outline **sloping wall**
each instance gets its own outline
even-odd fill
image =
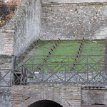
[[[97,0],[99,1],[93,0],[90,1],[86,0],[87,1],[79,0],[52,0],[33,0],[31,1],[27,0],[23,0],[21,4],[15,13],[14,17],[10,20],[8,24],[2,28],[3,30],[2,31],[0,30],[0,35],[1,41],[6,37],[2,35],[8,35],[7,33],[1,32],[7,30],[12,30],[15,32],[11,35],[13,39],[14,37],[14,44],[12,43],[14,46],[14,50],[9,54],[12,54],[19,55],[25,51],[30,45],[31,43],[39,38],[45,40],[54,40],[59,38],[62,39],[82,39],[80,38],[84,37],[87,39],[103,39],[107,37],[106,33],[107,31],[107,1],[105,0]],[[4,47],[5,42],[1,42],[0,45],[0,54],[5,54],[9,53],[7,51],[8,49]],[[10,48],[10,44],[6,46]],[[11,49],[13,49],[13,47],[11,44]]]
[[[22,0],[21,5],[20,4],[15,12],[15,14],[11,20],[4,26],[0,29],[0,54],[7,55],[19,55],[25,51],[33,41],[37,40],[39,36],[40,32],[41,18],[40,19],[41,13],[41,5],[40,0]],[[12,43],[11,41],[8,41],[8,43],[4,40],[7,40],[4,38],[10,39],[10,37],[13,38]],[[13,51],[9,53],[9,49],[10,50],[12,49]],[[12,31],[12,35],[11,35],[10,34],[10,31]],[[5,45],[6,43],[7,47],[5,49]],[[9,42],[10,42],[12,46],[9,45]],[[9,32],[7,32],[8,30]]]
[[[18,16],[16,21],[17,21],[15,25],[15,44],[14,49],[15,55],[18,55],[24,52],[29,45],[35,40],[39,37],[40,29],[41,20],[40,19],[41,9],[40,0],[34,0],[30,1],[26,0],[28,1],[26,2],[22,5],[19,7],[18,12],[19,13],[21,13],[16,15]]]
[[[0,33],[0,55],[9,55],[9,56],[13,55],[13,42],[14,44],[13,40],[14,32],[12,31],[4,31],[6,32],[3,31],[1,32]]]

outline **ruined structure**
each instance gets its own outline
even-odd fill
[[[24,54],[31,44],[35,41],[39,39],[44,40],[58,40],[59,37],[61,40],[65,40],[80,39],[84,37],[86,39],[102,39],[106,38],[107,30],[107,0],[90,0],[92,1],[86,0],[22,0],[21,3],[14,12],[14,14],[12,18],[0,29],[0,67],[1,77],[3,77],[0,81],[1,86],[4,87],[2,84],[6,86],[11,86],[10,88],[0,88],[1,91],[5,89],[6,91],[8,90],[9,94],[6,95],[2,94],[6,92],[1,93],[4,97],[5,95],[8,102],[6,106],[6,101],[1,98],[0,96],[0,100],[2,103],[2,99],[5,103],[5,104],[0,105],[0,107],[13,107],[25,107],[36,101],[45,99],[50,100],[52,100],[60,104],[64,107],[80,107],[81,103],[88,104],[93,104],[98,103],[107,105],[107,96],[106,83],[105,87],[95,88],[94,90],[92,86],[91,89],[85,88],[83,90],[81,85],[76,85],[76,86],[68,84],[64,85],[63,83],[61,84],[55,83],[57,84],[38,84],[34,85],[30,84],[31,85],[26,85],[12,86],[14,79],[13,80],[13,75],[10,74],[15,72],[14,65],[14,57],[12,56],[19,56],[23,54]],[[92,101],[93,95],[95,95],[94,98],[97,98]],[[101,99],[97,99],[100,97],[101,95]],[[94,91],[91,90],[93,89]]]

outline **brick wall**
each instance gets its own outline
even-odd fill
[[[69,85],[53,84],[55,85],[43,84],[39,84],[37,85],[20,86],[13,86],[11,90],[12,94],[11,98],[12,102],[12,107],[26,107],[34,102],[36,102],[36,101],[45,99],[54,101],[60,104],[64,107],[80,107],[81,105],[81,88],[79,87],[77,87]]]
[[[58,0],[54,0],[52,3],[52,0],[43,0],[42,5],[42,19],[41,34],[41,38],[44,39],[59,39],[57,38],[64,39],[79,39],[83,37],[84,37],[88,39],[102,39],[106,37],[107,21],[107,3],[102,3],[98,1],[98,3],[93,3],[90,1],[89,1],[90,3],[74,3],[70,2],[73,0],[69,0],[69,2],[66,1],[68,0],[60,0],[60,3]],[[91,0],[93,1],[95,0]]]
[[[14,36],[14,32],[11,30],[9,30],[5,31],[7,30],[0,32],[0,55],[13,55],[13,49],[14,45],[13,47],[14,43],[14,38],[13,40]]]
[[[82,103],[86,105],[99,104],[103,104],[107,105],[107,89],[97,89],[93,90],[82,90]]]
[[[40,19],[41,11],[41,7],[40,0],[33,0],[31,1],[25,0],[25,2],[21,4],[20,8],[19,6],[17,11],[16,14],[17,18],[16,16],[15,31],[15,45],[14,49],[15,55],[19,55],[25,51],[31,43],[39,38],[40,30],[41,21]]]
[[[15,55],[19,55],[25,51],[33,41],[37,40],[39,37],[40,31],[41,19],[40,21],[41,9],[41,5],[40,0],[31,0],[33,1],[26,0],[22,0],[21,4],[18,6],[16,12],[15,10],[15,14],[9,22],[4,26],[2,28],[0,31],[1,32],[0,36],[3,40],[1,44],[0,45],[0,50],[2,54],[3,52],[3,55],[5,50],[6,50],[5,54],[7,52],[7,53],[12,49],[8,49],[11,48],[8,46],[9,47],[7,50],[7,46],[2,46],[6,44],[6,42],[10,42],[10,40],[8,39],[12,38],[10,34],[10,32],[8,33],[4,33],[1,31],[10,30],[14,30],[15,34],[14,33],[14,38],[13,42],[14,46],[14,53]]]

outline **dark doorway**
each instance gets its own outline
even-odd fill
[[[59,104],[53,101],[49,100],[42,100],[35,102],[28,106],[29,107],[64,107]]]

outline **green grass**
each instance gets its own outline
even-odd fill
[[[68,71],[74,70],[75,71],[80,71],[80,72],[88,70],[95,71],[97,71],[101,69],[101,64],[98,64],[104,60],[103,56],[104,54],[104,42],[103,40],[95,41],[91,41],[87,40],[84,42],[84,46],[82,50],[80,58],[77,60],[76,65],[72,68],[74,61],[75,57],[76,57],[79,46],[81,41],[77,40],[71,41],[70,39],[69,41],[65,40],[67,41],[62,41],[60,42],[58,47],[55,49],[54,50],[51,55],[45,63],[42,62],[44,62],[43,59],[47,57],[46,56],[54,44],[54,42],[58,42],[56,41],[41,41],[38,43],[38,47],[33,50],[33,54],[31,58],[26,62],[28,68],[33,70],[37,69],[38,66],[41,67],[42,70],[47,72],[50,71]],[[33,64],[35,65],[32,65]]]

